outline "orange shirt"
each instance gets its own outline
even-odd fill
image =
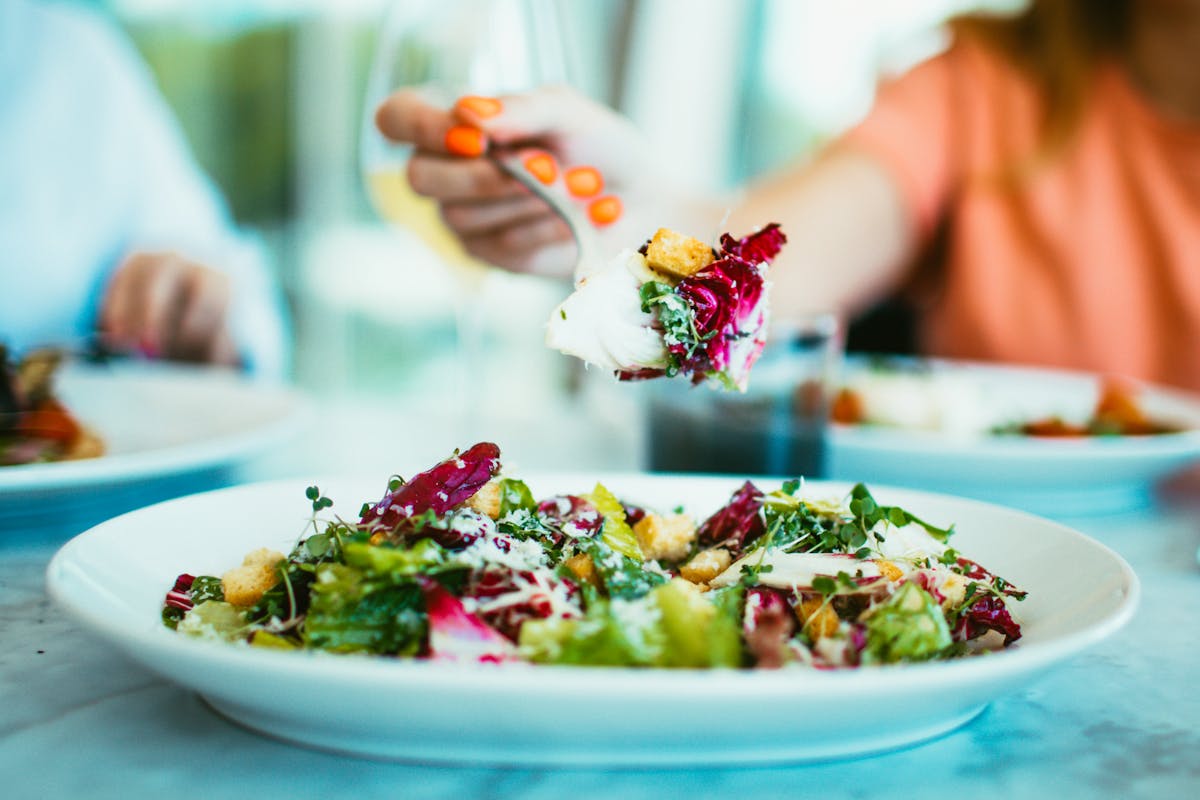
[[[1063,367],[1134,377],[1200,391],[1200,128],[1162,117],[1137,91],[1116,65],[1103,68],[1072,140],[1049,159],[1030,161],[1039,144],[1039,98],[1032,82],[993,50],[962,41],[882,88],[871,114],[841,142],[880,159],[895,178],[922,234],[929,235],[942,221],[948,224],[947,254],[928,305],[922,307],[919,336],[926,354]]]

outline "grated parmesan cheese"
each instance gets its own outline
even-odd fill
[[[490,532],[454,556],[455,560],[477,569],[483,568],[489,565],[496,565],[519,571],[535,571],[545,568],[548,563],[545,551],[535,540],[521,540],[500,535]],[[502,541],[508,546],[507,551],[498,544]]]

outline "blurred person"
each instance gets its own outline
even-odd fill
[[[284,313],[257,242],[235,231],[220,194],[193,161],[178,126],[133,47],[109,21],[80,6],[25,0],[0,2],[0,265],[0,340],[16,351],[39,345],[81,346],[97,339],[108,349],[187,361],[239,366],[260,377],[280,378],[286,370]]]
[[[461,125],[483,131],[482,147],[534,146],[548,150],[564,165],[591,164],[624,200],[625,215],[605,233],[613,248],[636,246],[662,225],[701,237],[752,230],[769,221],[780,222],[790,241],[771,271],[776,317],[833,309],[850,316],[898,293],[916,304],[919,350],[928,355],[1045,365],[1122,375],[1200,390],[1200,69],[1200,0],[1036,0],[1014,17],[969,15],[952,20],[953,43],[946,51],[882,86],[869,116],[809,163],[792,166],[744,188],[739,200],[688,197],[657,173],[653,157],[630,121],[566,89],[550,89],[493,102],[462,102],[449,112],[430,107],[408,90],[395,94],[378,109],[377,122],[384,135],[417,145],[407,173],[416,192],[438,200],[443,218],[472,255],[509,269],[563,275],[574,259],[568,230],[547,208],[483,158],[471,157],[447,131]],[[679,123],[682,136],[690,126],[719,124],[702,112]]]

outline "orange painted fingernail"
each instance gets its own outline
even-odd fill
[[[604,226],[612,223],[619,219],[623,211],[623,205],[618,197],[609,195],[597,199],[591,202],[588,208],[588,214],[593,223],[599,226]]]
[[[550,154],[543,152],[538,152],[527,156],[523,162],[526,169],[540,182],[547,185],[551,184],[557,179],[558,169],[556,161]]]
[[[581,166],[568,169],[564,174],[564,179],[568,190],[574,197],[593,197],[597,195],[603,190],[604,182],[600,172],[593,167]]]
[[[499,115],[503,110],[503,105],[500,100],[489,97],[473,95],[469,95],[459,98],[456,102],[456,108],[468,111],[481,118],[489,118]]]
[[[487,140],[485,134],[476,127],[464,125],[457,125],[450,128],[446,133],[444,143],[446,150],[455,155],[470,157],[481,156],[487,149]]]

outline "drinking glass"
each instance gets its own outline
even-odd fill
[[[835,315],[823,314],[792,320],[771,330],[765,350],[752,370],[745,394],[689,385],[686,381],[657,379],[649,390],[646,464],[653,471],[820,478],[826,474],[825,456],[830,400],[837,383],[843,352],[841,328]]]
[[[449,108],[462,95],[498,96],[525,91],[544,84],[568,82],[561,21],[554,0],[397,0],[391,4],[380,30],[369,75],[361,127],[360,164],[368,193],[377,212],[390,223],[414,233],[452,271],[457,283],[455,314],[458,341],[459,395],[469,406],[463,409],[464,420],[477,418],[479,410],[469,399],[481,396],[470,387],[485,364],[486,265],[470,257],[440,219],[436,203],[415,193],[406,180],[406,164],[414,148],[387,140],[375,127],[375,110],[392,93],[402,88],[415,89],[433,105]]]

